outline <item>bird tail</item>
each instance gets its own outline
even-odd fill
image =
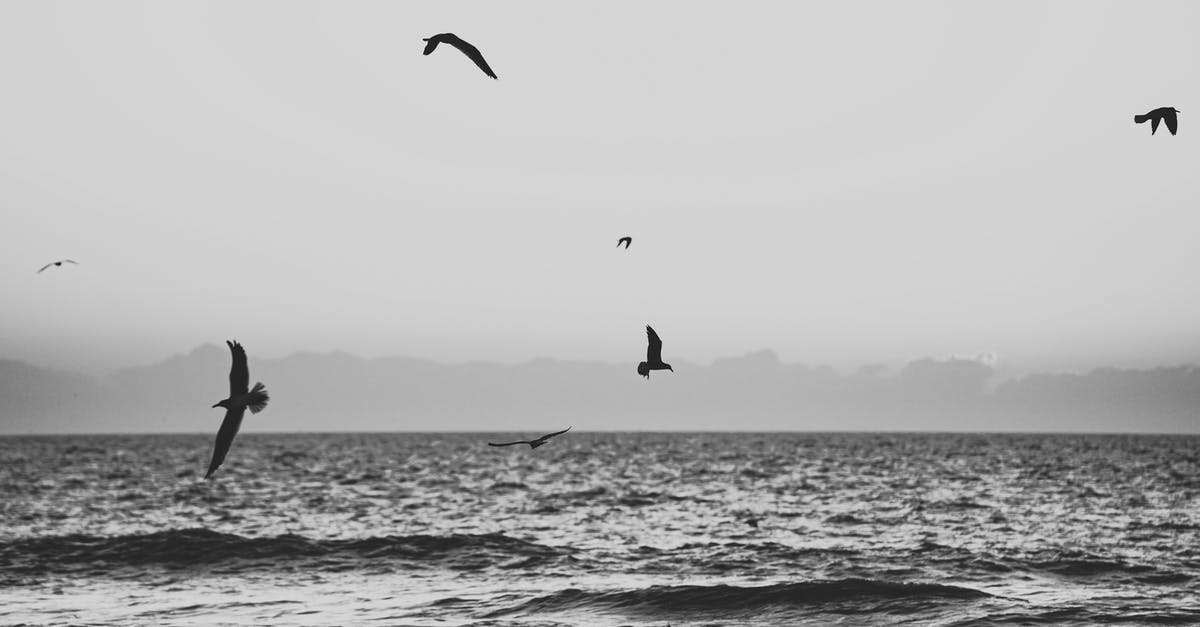
[[[1135,123],[1140,124],[1145,122],[1150,119],[1150,115],[1135,115],[1134,118]]]
[[[265,387],[261,382],[257,382],[249,393],[247,406],[251,413],[257,413],[261,411],[267,406],[269,399],[269,395]]]

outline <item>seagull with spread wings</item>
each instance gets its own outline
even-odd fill
[[[637,367],[637,373],[648,379],[650,370],[661,370],[665,369],[673,372],[671,365],[662,361],[662,342],[658,335],[653,328],[647,325],[646,330],[648,341],[647,356],[647,360],[639,363]]]
[[[1140,124],[1150,120],[1153,135],[1156,131],[1160,121],[1165,122],[1168,130],[1172,135],[1176,135],[1178,128],[1178,120],[1177,115],[1180,111],[1172,107],[1162,107],[1148,112],[1142,115],[1135,115],[1134,118],[1135,123]]]
[[[229,398],[220,401],[212,406],[226,408],[226,413],[217,436],[212,458],[205,479],[209,479],[222,463],[241,425],[245,410],[249,409],[253,413],[257,413],[266,407],[270,397],[261,381],[256,383],[253,389],[249,389],[249,377],[246,353],[241,344],[235,341],[225,341],[232,353],[232,365],[229,377],[230,387]]]
[[[619,238],[617,246],[619,248],[623,244],[625,245],[625,249],[628,249],[631,244],[632,240],[631,236],[627,236]]]
[[[69,263],[75,265],[80,265],[76,261],[69,259],[64,259],[56,261],[47,264],[40,268],[36,273],[41,273],[47,269],[53,266],[57,267],[61,267],[65,263]]]
[[[560,431],[544,435],[533,440],[516,441],[503,443],[496,443],[488,442],[488,446],[499,447],[510,446],[520,444],[528,444],[533,450],[547,443],[549,439],[567,432],[572,428],[570,426],[566,429]]]
[[[451,33],[442,33],[422,40],[427,42],[422,55],[429,55],[443,42],[456,48],[469,58],[488,76],[494,79],[498,79],[497,75],[492,70],[478,49],[474,46]]]

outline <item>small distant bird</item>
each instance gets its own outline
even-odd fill
[[[499,79],[485,60],[483,56],[476,47],[451,33],[442,33],[422,40],[427,42],[422,55],[430,55],[440,43],[446,43],[458,49],[474,62],[485,74],[494,79]]]
[[[56,261],[52,262],[45,265],[38,270],[37,273],[40,273],[51,267],[51,266],[60,267],[65,263],[69,263],[75,265],[80,265],[76,261],[69,259],[63,259]]]
[[[617,247],[620,247],[623,242],[627,250],[632,242],[631,236],[626,236],[619,239],[618,242]]]
[[[520,444],[528,444],[533,450],[545,444],[549,439],[567,432],[572,428],[569,427],[561,431],[544,435],[534,440],[517,441],[502,443],[496,443],[488,442],[488,446],[499,447],[510,446]]]
[[[256,414],[265,408],[269,400],[269,396],[262,382],[257,382],[251,391],[249,388],[249,376],[245,349],[237,342],[226,341],[232,353],[232,365],[229,377],[230,387],[229,398],[220,401],[211,407],[226,407],[226,413],[218,433],[212,458],[205,479],[209,479],[222,463],[240,427],[246,408]]]
[[[1177,115],[1180,111],[1172,107],[1162,107],[1148,112],[1143,115],[1135,115],[1134,118],[1135,123],[1140,124],[1150,120],[1152,127],[1152,135],[1155,134],[1160,121],[1165,121],[1167,128],[1172,135],[1176,135],[1178,127],[1178,122]]]
[[[673,372],[671,365],[662,361],[662,341],[654,330],[647,324],[646,331],[648,339],[647,360],[638,364],[637,369],[637,373],[648,379],[650,370],[660,370],[665,369]]]

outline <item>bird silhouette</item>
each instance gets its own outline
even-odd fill
[[[501,447],[510,446],[520,444],[528,444],[533,450],[545,444],[549,439],[567,432],[572,428],[570,426],[566,429],[560,431],[544,435],[533,440],[517,441],[502,443],[496,443],[488,442],[488,446]]]
[[[422,55],[430,55],[440,43],[446,43],[458,49],[474,62],[485,74],[494,79],[498,79],[497,75],[492,70],[478,49],[474,46],[451,33],[442,33],[422,40],[427,42]]]
[[[632,242],[632,238],[630,236],[620,237],[618,241],[617,247],[620,247],[623,242],[627,250]]]
[[[1176,135],[1178,127],[1178,122],[1177,115],[1180,111],[1172,107],[1162,107],[1150,111],[1142,115],[1135,115],[1134,118],[1135,123],[1140,124],[1150,120],[1152,129],[1152,135],[1154,135],[1159,125],[1160,121],[1165,121],[1167,128],[1172,135]]]
[[[661,370],[665,369],[673,372],[671,365],[662,361],[662,342],[658,335],[653,328],[647,325],[646,330],[648,340],[647,357],[646,361],[638,363],[637,372],[641,375],[648,379],[651,370]]]
[[[74,265],[78,265],[78,262],[70,259],[64,259],[52,262],[45,265],[38,270],[37,273],[41,273],[52,266],[61,267],[63,263],[69,263]]]
[[[205,479],[209,479],[222,463],[241,425],[244,413],[247,408],[253,413],[257,413],[266,407],[270,397],[261,381],[256,383],[253,389],[249,389],[249,376],[245,349],[236,341],[225,341],[232,353],[232,364],[229,377],[230,387],[229,397],[214,404],[212,408],[221,407],[226,408],[226,413],[217,436],[212,458]]]

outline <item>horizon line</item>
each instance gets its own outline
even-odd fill
[[[896,429],[880,430],[807,430],[803,429],[787,430],[688,430],[572,429],[572,433],[621,434],[724,434],[770,435],[775,434],[853,435],[1028,435],[1051,436],[1162,436],[1200,437],[1200,433],[1179,431],[1173,432],[1104,431],[1059,431],[1053,430],[1039,431],[1017,430],[914,430]],[[438,430],[398,430],[292,431],[261,430],[239,434],[243,437],[286,435],[381,435],[516,434],[544,430],[545,426],[523,430]],[[115,431],[111,432],[54,432],[0,433],[0,438],[35,437],[117,436],[195,436],[212,437],[209,431],[151,431],[141,432]]]

